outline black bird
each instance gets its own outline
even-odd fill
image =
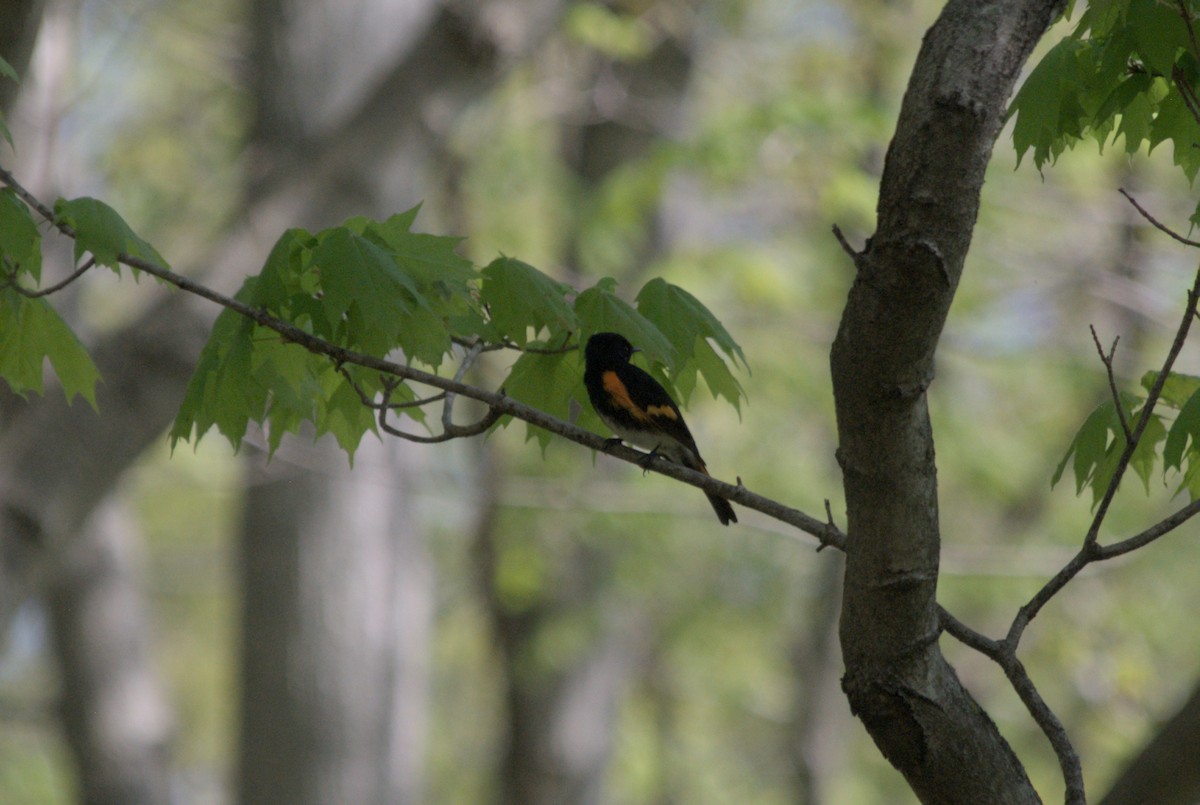
[[[626,338],[616,333],[604,332],[593,335],[588,341],[585,351],[586,366],[584,379],[592,406],[603,422],[624,441],[650,451],[650,456],[659,456],[708,475],[706,466],[678,407],[669,394],[650,374],[629,362],[636,350]],[[723,526],[738,520],[729,501],[716,495],[705,493]]]

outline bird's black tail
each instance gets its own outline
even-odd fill
[[[737,518],[732,506],[729,501],[716,495],[706,493],[706,494],[722,525],[728,525],[732,522],[736,524]]]
[[[705,492],[722,525],[728,525],[737,522],[737,517],[730,502],[723,497]],[[693,444],[691,450],[683,453],[679,462],[690,468],[709,475],[709,473],[703,460],[695,449]]]

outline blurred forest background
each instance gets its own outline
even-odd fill
[[[468,442],[428,446],[367,439],[351,470],[331,439],[287,442],[270,463],[251,438],[237,456],[216,436],[170,457],[164,435],[216,310],[155,285],[93,272],[55,302],[85,336],[104,374],[99,414],[54,392],[0,407],[0,627],[0,803],[299,803],[904,803],[916,800],[848,712],[836,636],[841,557],[753,513],[722,529],[699,492],[562,442],[541,453],[518,426]],[[714,473],[816,515],[827,498],[843,523],[827,356],[853,269],[829,230],[837,222],[856,246],[871,234],[880,165],[915,52],[941,5],[931,0],[614,0],[212,0],[21,0],[0,13],[0,29],[33,47],[19,96],[6,109],[16,144],[2,160],[39,197],[95,195],[111,203],[176,266],[226,292],[257,268],[283,228],[330,226],[351,215],[384,217],[423,201],[419,229],[467,236],[462,253],[482,264],[505,252],[573,283],[612,275],[628,290],[657,275],[688,288],[719,316],[748,355],[747,403],[739,413],[697,389],[687,415]],[[1126,382],[1157,364],[1178,317],[1196,258],[1145,224],[1115,190],[1125,186],[1162,219],[1181,226],[1195,203],[1164,152],[1128,159],[1120,145],[1080,149],[1040,177],[1001,136],[962,286],[943,340],[930,402],[937,441],[944,545],[940,599],[958,617],[992,635],[1077,548],[1091,503],[1049,479],[1082,418],[1109,393],[1087,326],[1112,342]],[[1195,524],[1149,548],[1089,570],[1052,603],[1026,636],[1021,657],[1080,750],[1090,791],[1099,795],[1190,696],[1200,676]],[[995,666],[949,639],[943,648],[1052,802],[1063,789],[1053,752]],[[1127,536],[1168,510],[1173,486],[1127,484],[1106,528]],[[496,387],[505,365],[481,367],[473,382]],[[47,255],[47,273],[71,269],[66,247]],[[1200,354],[1189,348],[1178,369],[1197,373]],[[20,38],[20,16],[41,26]]]

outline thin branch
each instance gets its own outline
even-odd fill
[[[56,222],[54,212],[15,180],[14,175],[0,166],[0,181],[13,190],[21,200],[36,211],[43,219],[61,229],[60,225]]]
[[[1105,367],[1110,391],[1122,430],[1127,442],[1132,441],[1132,433],[1127,420],[1117,387],[1113,365],[1115,352],[1119,339],[1119,335],[1115,338],[1109,351],[1106,356],[1094,326],[1088,325],[1099,356]]]
[[[1120,455],[1112,477],[1096,510],[1079,552],[1025,604],[1019,610],[1010,627],[1006,640],[1014,651],[1025,629],[1046,603],[1086,566],[1101,557],[1102,551],[1098,543],[1099,532],[1134,452],[1149,422],[1171,369],[1183,347],[1191,324],[1197,313],[1197,305],[1200,300],[1200,271],[1188,292],[1186,308],[1167,356],[1149,392],[1135,426]]]
[[[941,629],[965,645],[998,662],[1004,651],[1004,646],[1002,642],[991,639],[963,623],[942,606],[938,604],[938,612]]]
[[[355,392],[364,406],[373,410],[392,410],[421,407],[446,399],[447,392],[440,392],[431,396],[402,402],[377,402],[368,395],[343,365],[337,365],[337,370]],[[399,381],[385,375],[380,377],[386,391],[397,386]]]
[[[1049,740],[1060,764],[1066,786],[1065,805],[1086,805],[1086,796],[1080,760],[1062,723],[1045,702],[1020,661],[1014,654],[1006,654],[1001,666],[1014,689],[1035,721]]]
[[[484,345],[483,339],[477,339],[464,356],[462,361],[453,378],[455,382],[462,382],[467,372],[480,355]],[[443,431],[448,433],[455,428],[452,417],[453,406],[457,396],[453,393],[447,393],[443,407],[442,419]]]
[[[968,627],[943,608],[939,607],[939,619],[942,630],[999,664],[1015,690],[1051,744],[1059,761],[1066,786],[1066,802],[1070,805],[1083,805],[1086,801],[1080,761],[1061,722],[1045,702],[1016,654],[1023,632],[1044,606],[1089,564],[1119,556],[1146,545],[1172,531],[1200,512],[1200,500],[1192,502],[1175,513],[1133,537],[1105,546],[1099,544],[1098,535],[1133,453],[1144,434],[1169,374],[1184,344],[1200,300],[1200,275],[1199,271],[1188,293],[1185,311],[1168,354],[1132,430],[1121,412],[1121,424],[1126,440],[1116,467],[1078,552],[1019,609],[1003,640],[994,640]],[[1110,390],[1119,413],[1121,406],[1112,366],[1117,342],[1105,353],[1094,327],[1090,331],[1107,373]],[[1129,195],[1122,190],[1123,194],[1154,223]]]
[[[839,225],[835,224],[832,227],[833,234],[844,251],[850,257],[856,268],[860,267],[862,256],[862,252],[857,251],[851,246]]]
[[[1172,77],[1183,101],[1188,110],[1196,121],[1200,123],[1200,101],[1197,97],[1195,90],[1192,86],[1187,77],[1179,66],[1172,67]]]
[[[1200,59],[1200,45],[1197,41],[1197,36],[1192,21],[1190,12],[1188,10],[1185,0],[1177,0],[1177,4],[1188,33],[1192,51],[1192,54],[1195,58]]]
[[[1151,418],[1171,370],[1183,348],[1200,299],[1200,273],[1199,271],[1192,286],[1187,293],[1187,304],[1173,342],[1158,374],[1148,393],[1131,436],[1127,440],[1125,448],[1120,456],[1112,478],[1098,508],[1091,527],[1085,537],[1085,545],[1096,542],[1102,523],[1123,476]]]
[[[1118,190],[1150,224],[1174,239],[1186,245],[1200,248],[1200,241],[1196,241],[1185,237],[1159,221],[1144,208],[1139,203],[1134,197],[1123,188],[1119,188]]]
[[[1149,544],[1171,532],[1200,512],[1200,498],[1191,502],[1173,514],[1136,535],[1114,543],[1099,547],[1094,561],[1108,560],[1125,554]]]
[[[80,277],[95,265],[95,257],[89,257],[84,263],[63,280],[51,286],[36,290],[24,288],[17,283],[15,277],[10,277],[9,281],[3,284],[3,287],[10,287],[18,293],[28,298],[37,298],[47,296],[63,289]]]
[[[620,460],[640,465],[646,454],[623,445],[612,444],[605,438],[499,393],[489,391],[405,365],[336,345],[276,317],[262,309],[253,307],[145,259],[122,253],[116,258],[120,263],[145,272],[184,291],[236,312],[315,354],[325,355],[337,365],[351,364],[477,400],[489,406],[489,417],[511,416],[589,448],[603,452]],[[725,498],[746,508],[758,511],[840,548],[846,545],[846,535],[829,524],[772,499],[752,492],[745,486],[733,485],[681,465],[666,461],[655,461],[649,470]],[[53,213],[16,182],[11,173],[0,167],[0,179],[57,229],[73,239],[75,233],[69,225],[55,219]],[[465,434],[476,428],[483,432],[482,421],[473,425],[456,427],[457,432]]]

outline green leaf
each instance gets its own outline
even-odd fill
[[[1075,90],[1080,83],[1079,54],[1087,45],[1069,37],[1055,45],[1030,73],[1011,104],[1008,117],[1016,116],[1013,132],[1013,139],[1019,164],[1028,150],[1033,149],[1035,166],[1039,169],[1047,162],[1057,157],[1065,147],[1068,139],[1082,135],[1081,122],[1086,113],[1080,104]]]
[[[637,297],[637,309],[667,337],[679,358],[678,369],[672,376],[685,402],[689,398],[699,372],[715,396],[725,396],[737,409],[744,392],[728,366],[712,348],[715,343],[735,364],[739,361],[748,369],[744,354],[739,346],[707,307],[686,290],[658,278],[647,283]]]
[[[575,302],[575,308],[580,324],[580,344],[584,345],[589,337],[598,332],[617,332],[623,335],[653,363],[673,371],[678,364],[678,356],[670,341],[652,322],[613,293],[617,283],[611,278],[605,278],[592,287],[580,293]]]
[[[42,258],[41,247],[41,235],[28,208],[10,188],[4,188],[0,193],[0,254],[6,273],[14,269],[16,274],[27,273],[35,283],[40,282]]]
[[[1126,20],[1132,32],[1138,54],[1147,68],[1158,75],[1170,76],[1178,52],[1189,47],[1187,29],[1176,5],[1168,6],[1154,0],[1131,0],[1126,13]]]
[[[1110,444],[1110,434],[1120,427],[1112,400],[1107,400],[1095,408],[1080,427],[1053,475],[1051,483],[1054,487],[1061,479],[1068,463],[1074,455],[1073,469],[1075,477],[1077,495],[1093,478],[1098,468],[1102,466]]]
[[[1150,129],[1148,140],[1151,150],[1162,142],[1171,141],[1173,152],[1173,163],[1183,171],[1189,181],[1194,181],[1200,169],[1200,149],[1196,149],[1196,143],[1200,136],[1200,128],[1178,89],[1173,87],[1171,92],[1160,104]]]
[[[553,279],[530,265],[512,258],[499,257],[482,270],[481,300],[488,307],[495,336],[508,339],[521,346],[545,330],[549,340],[576,331],[579,325],[575,311],[566,299],[575,292],[571,286]]]
[[[5,77],[19,83],[19,77],[16,71],[9,62],[2,58],[0,58],[0,77]]]
[[[253,347],[254,323],[232,310],[226,309],[218,315],[209,338],[202,351],[169,435],[172,450],[180,440],[197,442],[215,425],[237,450],[250,420],[260,421],[265,410],[266,392],[251,375],[250,353]],[[257,278],[248,278],[236,297],[243,300],[253,295]]]
[[[1150,480],[1158,454],[1158,445],[1167,437],[1167,430],[1161,417],[1152,413],[1130,458],[1130,466],[1142,480],[1146,493],[1150,491]],[[1115,453],[1125,448],[1123,433],[1118,440],[1119,446]],[[1141,412],[1135,412],[1134,418]]]
[[[1176,409],[1181,409],[1200,389],[1200,376],[1172,372],[1169,373],[1160,393],[1160,401]],[[1145,373],[1140,380],[1141,385],[1147,392],[1151,391],[1159,375],[1157,371],[1152,370]]]
[[[695,361],[698,371],[704,378],[714,397],[724,397],[740,413],[740,400],[745,397],[745,392],[724,361],[712,348],[708,340],[701,340],[697,342],[695,353]]]
[[[0,291],[0,375],[17,394],[32,391],[41,395],[43,388],[43,365],[48,358],[69,403],[78,394],[96,409],[95,386],[99,373],[89,354],[72,330],[44,298],[26,298],[9,287]]]
[[[580,351],[574,350],[557,354],[523,353],[514,363],[504,384],[505,393],[515,399],[564,420],[569,420],[573,401],[583,407],[584,415],[578,424],[598,432],[605,432],[599,420],[591,410],[582,381],[583,369]],[[536,438],[544,452],[553,437],[548,431],[529,425],[526,432],[526,439]],[[501,421],[506,426],[512,419],[507,417]]]
[[[681,358],[687,360],[693,353],[693,346],[698,339],[710,339],[735,362],[740,360],[744,367],[749,368],[741,348],[710,310],[689,292],[660,278],[655,278],[644,286],[636,298],[637,310],[666,336]]]
[[[352,463],[354,454],[364,435],[368,432],[378,433],[375,417],[373,410],[364,405],[354,388],[342,379],[337,377],[338,383],[332,391],[323,397],[319,421],[318,436],[327,433],[331,433]]]
[[[319,242],[313,254],[313,262],[319,271],[327,318],[331,321],[346,320],[347,345],[372,354],[383,355],[395,347],[400,335],[401,315],[409,312],[419,302],[416,284],[400,271],[389,254],[373,242],[341,226],[324,232],[318,236]]]
[[[72,227],[75,232],[75,261],[79,261],[84,253],[91,253],[97,263],[119,271],[118,256],[123,254],[143,259],[166,269],[169,265],[151,245],[136,235],[116,211],[103,202],[92,198],[82,197],[71,200],[58,199],[55,205],[55,217]]]
[[[1181,469],[1183,457],[1190,441],[1192,454],[1200,451],[1200,386],[1181,407],[1167,435],[1163,453],[1164,471],[1172,469]]]

